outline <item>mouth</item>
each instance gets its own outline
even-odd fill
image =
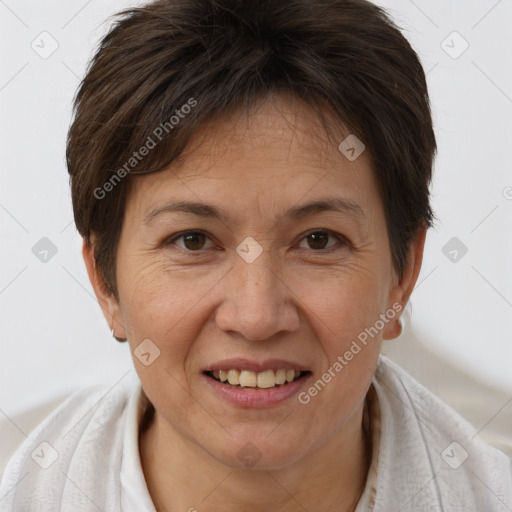
[[[243,369],[231,368],[222,370],[207,370],[202,373],[208,377],[228,387],[239,389],[264,390],[283,388],[292,383],[307,377],[312,372],[290,369],[279,368],[275,369],[267,369],[259,372]]]

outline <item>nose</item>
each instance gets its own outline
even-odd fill
[[[228,274],[223,282],[223,295],[224,299],[216,311],[216,323],[219,328],[230,335],[237,335],[249,340],[266,340],[279,333],[291,332],[297,329],[299,325],[299,315],[297,310],[295,297],[286,280],[263,253],[255,262],[248,263],[239,257],[235,263],[234,268]]]

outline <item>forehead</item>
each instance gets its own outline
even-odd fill
[[[217,160],[221,165],[227,154],[230,162],[256,157],[268,159],[270,155],[280,163],[287,161],[291,165],[303,161],[321,168],[331,167],[341,160],[338,145],[350,132],[339,120],[335,121],[327,111],[323,112],[324,118],[337,127],[329,135],[313,107],[300,99],[287,95],[269,97],[255,104],[247,111],[234,111],[217,121],[213,121],[201,126],[177,163],[173,166],[176,173],[183,169],[184,163],[193,159],[202,159],[212,164]],[[276,167],[272,166],[270,172]]]
[[[262,101],[249,111],[237,111],[223,117],[218,121],[205,124],[198,130],[179,159],[172,163],[167,170],[147,176],[133,176],[129,199],[131,205],[144,209],[144,216],[161,201],[177,194],[184,194],[195,200],[202,199],[209,203],[217,198],[226,208],[244,205],[252,197],[256,198],[259,204],[297,202],[302,196],[338,192],[350,201],[379,200],[369,152],[365,151],[352,162],[337,147],[351,133],[341,124],[329,136],[313,108],[299,99],[283,96]]]

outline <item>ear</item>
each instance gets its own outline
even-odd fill
[[[388,304],[388,309],[399,310],[399,315],[385,326],[383,333],[383,339],[387,340],[396,338],[401,334],[400,317],[403,312],[417,281],[420,271],[422,263],[424,247],[426,236],[427,228],[425,227],[419,229],[410,246],[407,260],[401,277],[398,282],[391,291]]]
[[[116,336],[122,338],[127,338],[120,310],[119,305],[115,297],[108,289],[100,272],[96,265],[94,254],[94,241],[90,242],[84,236],[83,240],[82,253],[89,278],[95,294],[104,316],[111,331],[113,330]]]

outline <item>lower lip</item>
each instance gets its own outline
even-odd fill
[[[271,407],[280,404],[295,395],[305,385],[311,374],[307,374],[295,381],[275,388],[265,389],[241,388],[231,387],[203,374],[202,376],[210,387],[220,396],[236,406],[246,408],[260,408]]]

